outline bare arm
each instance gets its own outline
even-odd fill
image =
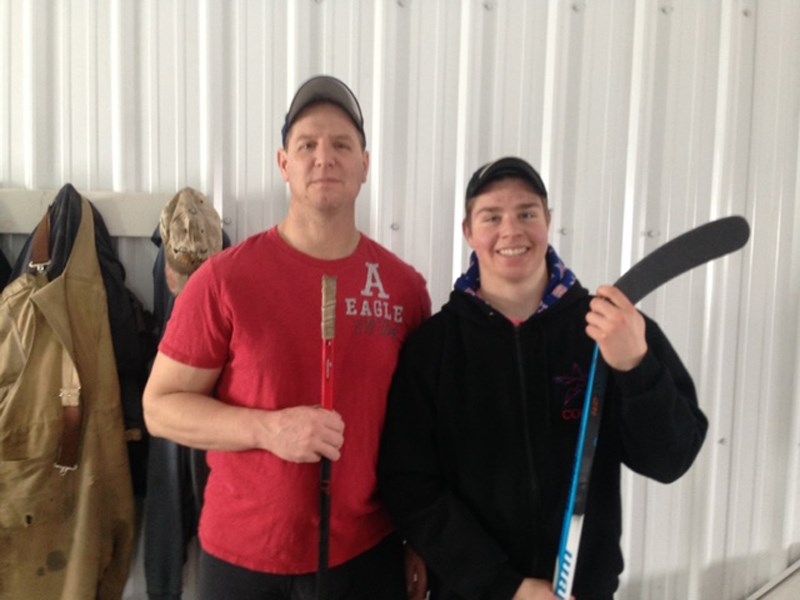
[[[167,438],[186,446],[208,450],[235,451],[263,449],[291,462],[316,462],[323,456],[332,460],[338,460],[343,440],[344,423],[338,413],[317,407],[301,406],[272,411],[233,406],[220,401],[211,396],[221,369],[202,369],[183,364],[159,352],[153,365],[143,398],[145,420],[149,431],[154,436]]]

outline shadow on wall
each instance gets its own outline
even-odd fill
[[[653,573],[644,578],[633,578],[622,581],[618,592],[615,596],[616,600],[670,600],[678,598],[697,598],[703,600],[772,600],[772,595],[752,596],[773,578],[753,580],[757,573],[775,573],[777,559],[774,554],[763,553],[736,558],[729,558],[725,564],[713,564],[706,567],[699,575],[699,583],[692,582],[688,571]],[[800,542],[789,546],[787,553],[787,568],[800,560]],[[799,594],[792,596],[778,596],[782,597],[800,598]]]

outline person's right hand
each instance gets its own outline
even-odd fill
[[[343,444],[344,421],[339,413],[319,407],[299,406],[266,413],[258,446],[289,462],[318,462],[323,457],[335,461],[341,457],[340,450]]]
[[[407,596],[408,600],[426,600],[428,593],[428,588],[427,567],[421,556],[419,556],[407,543],[404,544],[405,554],[405,571]]]
[[[513,600],[559,600],[552,590],[552,583],[546,580],[529,578],[525,578],[512,599]],[[576,600],[573,595],[572,600]]]

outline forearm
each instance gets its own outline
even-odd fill
[[[384,447],[391,456],[384,452],[379,473],[379,490],[400,533],[423,558],[429,570],[449,588],[466,599],[477,599],[491,589],[495,594],[508,591],[507,598],[511,597],[524,578],[510,567],[507,555],[480,523],[474,513],[454,494],[446,490],[433,474],[424,472],[414,465],[429,465],[432,461],[418,462],[419,458],[408,445],[398,446],[391,442],[392,448]],[[411,445],[415,441],[417,446],[425,446],[412,436],[404,437]],[[412,456],[412,463],[403,463],[406,456]]]
[[[265,447],[263,432],[259,435],[270,415],[265,411],[229,405],[211,396],[220,373],[220,369],[202,369],[180,363],[160,352],[156,356],[143,396],[143,406],[146,425],[152,435],[169,439],[183,445],[195,448],[209,450],[238,451]]]
[[[316,407],[298,406],[277,410],[258,409],[230,405],[211,396],[221,369],[202,369],[180,363],[159,352],[153,365],[143,398],[145,420],[151,435],[167,438],[185,446],[214,451],[241,451],[255,449],[268,451],[285,460],[293,462],[316,462],[322,457],[338,461],[343,440],[344,423],[338,413]]]
[[[260,410],[228,405],[212,397],[203,394],[187,392],[175,392],[148,399],[145,393],[145,421],[151,435],[166,438],[185,446],[206,450],[227,451],[241,451],[259,448],[266,449],[266,423],[270,417],[269,412]]]
[[[701,448],[707,428],[707,420],[699,408],[691,379],[682,368],[667,370],[659,360],[650,354],[641,367],[648,374],[632,387],[631,381],[626,381],[625,388],[640,388],[637,393],[628,393],[621,401],[619,416],[621,426],[620,437],[623,443],[626,464],[637,472],[665,483],[675,480],[687,470]]]

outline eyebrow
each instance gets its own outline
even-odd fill
[[[328,136],[334,141],[349,141],[357,143],[359,142],[358,136],[348,133],[343,133],[341,134],[336,134]],[[298,133],[295,139],[299,141],[312,140],[316,140],[321,136],[309,133],[307,134],[302,133]]]
[[[533,201],[514,206],[512,210],[524,210],[533,208],[537,208],[544,209],[544,204],[540,201]],[[485,206],[477,210],[475,214],[479,214],[483,212],[488,212],[492,213],[497,212],[504,210],[502,207],[496,206]]]

